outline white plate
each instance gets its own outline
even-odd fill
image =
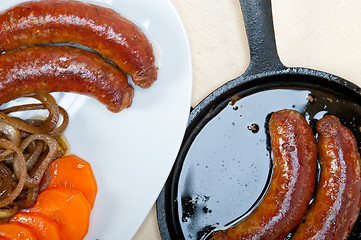
[[[132,107],[117,114],[107,111],[104,105],[91,98],[72,94],[55,94],[59,103],[68,110],[70,117],[70,122],[65,134],[69,142],[71,152],[83,158],[91,163],[98,185],[98,194],[91,215],[89,231],[85,239],[130,239],[141,225],[155,201],[165,182],[178,152],[185,130],[190,109],[192,78],[192,71],[190,50],[185,30],[179,17],[170,0],[98,0],[94,3],[111,7],[140,26],[156,46],[160,68],[158,80],[148,89],[135,88],[135,95]],[[1,1],[0,10],[6,9],[13,5],[23,1]]]

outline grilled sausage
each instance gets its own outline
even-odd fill
[[[351,131],[347,127],[342,126],[338,118],[334,116],[328,115],[318,121],[316,126],[319,136],[318,140],[319,158],[321,169],[320,178],[315,199],[307,213],[291,239],[315,239],[320,240],[347,239],[356,221],[360,211],[361,198],[360,189],[361,191],[360,158],[357,148],[357,143]]]
[[[306,212],[313,193],[316,179],[317,148],[314,136],[311,128],[301,114],[293,110],[281,110],[272,114],[269,122],[269,126],[273,156],[273,174],[269,188],[260,204],[253,210],[247,218],[227,230],[215,232],[212,239],[265,239],[269,240],[274,239],[282,239],[288,235],[299,223]]]
[[[75,92],[90,95],[96,98],[101,102],[105,104],[110,111],[117,112],[131,105],[133,96],[133,89],[127,80],[127,76],[116,67],[97,54],[89,51],[73,47],[65,46],[32,46],[34,47],[25,48],[4,53],[0,57],[0,104],[24,95],[33,93],[52,92],[60,91],[65,92]]]
[[[12,50],[26,46],[53,43],[71,43],[83,45],[96,51],[104,56],[113,62],[126,73],[132,76],[134,83],[144,88],[148,87],[157,79],[157,69],[152,45],[142,31],[133,23],[123,17],[113,10],[108,8],[76,1],[64,0],[42,0],[25,2],[5,11],[0,14],[0,51],[7,51]]]

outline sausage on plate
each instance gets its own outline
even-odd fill
[[[320,177],[315,198],[309,210],[293,235],[292,239],[301,239],[336,240],[347,239],[356,221],[360,211],[361,197],[361,181],[360,156],[358,152],[356,139],[350,130],[346,127],[342,125],[337,117],[330,115],[326,115],[317,122],[316,128],[319,135],[318,139],[319,159],[321,167]]]
[[[23,48],[18,50],[10,51],[0,55],[0,104],[25,95],[34,93],[55,92],[75,92],[93,96],[106,105],[109,110],[113,112],[117,112],[131,105],[134,91],[132,86],[128,83],[126,75],[115,66],[107,61],[96,53],[78,48],[67,46],[32,46],[34,47]]]
[[[144,88],[149,87],[157,78],[157,68],[155,64],[155,58],[152,45],[143,32],[132,22],[128,20],[112,9],[78,1],[63,0],[43,0],[39,1],[32,1],[21,3],[5,11],[0,14],[0,52],[17,49],[25,46],[55,43],[71,43],[83,45],[96,51],[104,56],[113,62],[126,73],[132,76],[134,83]]]
[[[271,182],[269,188],[260,204],[251,212],[249,216],[234,226],[225,230],[215,232],[212,239],[282,239],[288,235],[299,223],[306,212],[314,190],[316,178],[317,148],[314,136],[312,130],[304,118],[299,112],[292,110],[281,110],[272,114],[269,123],[269,128],[273,157],[273,172]]]

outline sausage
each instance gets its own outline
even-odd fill
[[[158,68],[155,65],[155,57],[153,52],[153,48],[146,36],[136,25],[122,16],[112,9],[77,1],[63,0],[43,0],[39,1],[32,1],[21,3],[5,11],[0,14],[0,51],[7,51],[17,49],[25,46],[55,43],[70,43],[79,44],[91,48],[104,56],[113,62],[126,73],[131,75],[134,83],[144,88],[148,87],[156,80]]]
[[[215,232],[211,239],[263,239],[267,240],[278,239],[282,239],[288,235],[299,223],[306,212],[314,190],[316,178],[317,152],[317,148],[314,136],[312,130],[304,118],[299,112],[292,110],[281,110],[272,114],[269,123],[269,128],[273,157],[273,172],[271,182],[269,188],[260,204],[245,219],[234,226],[225,230]]]
[[[360,158],[357,148],[357,143],[351,131],[346,127],[342,125],[337,117],[330,115],[326,115],[317,122],[316,126],[319,136],[318,140],[319,158],[321,169],[320,177],[315,198],[309,210],[293,235],[292,239],[315,239],[320,240],[325,239],[329,240],[336,239],[347,239],[356,221],[360,211],[361,198],[360,189],[361,191]]]
[[[128,83],[127,76],[116,67],[97,54],[86,50],[68,46],[35,46],[3,53],[0,57],[0,104],[7,102],[18,97],[33,93],[55,92],[59,91],[64,92],[75,92],[93,96],[106,105],[109,110],[113,112],[117,112],[131,105],[133,96],[133,87]]]

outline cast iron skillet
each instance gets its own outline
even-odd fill
[[[247,71],[241,76],[225,84],[213,92],[192,110],[184,140],[169,178],[157,201],[157,213],[160,232],[163,239],[207,239],[207,234],[214,229],[226,228],[246,217],[262,198],[268,187],[272,173],[272,159],[266,130],[267,120],[270,113],[284,108],[295,109],[301,112],[312,127],[326,113],[333,114],[339,117],[343,123],[351,129],[361,147],[361,92],[359,87],[339,77],[326,73],[310,69],[285,67],[280,61],[276,49],[270,0],[260,0],[256,1],[240,0],[244,18],[250,50],[251,60]],[[351,234],[349,239],[358,239],[361,234],[361,222],[360,217]]]

